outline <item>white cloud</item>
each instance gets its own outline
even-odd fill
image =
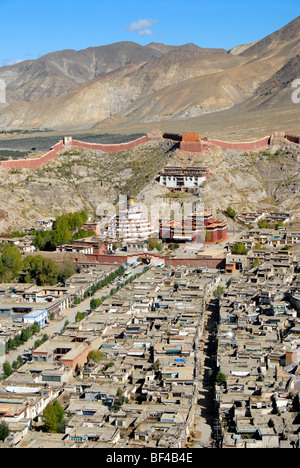
[[[144,36],[149,35],[149,36],[153,35],[153,33],[151,29],[157,22],[158,21],[150,18],[148,19],[140,19],[131,23],[129,27],[128,26],[127,31],[132,32],[138,32],[140,36]]]
[[[153,34],[152,30],[145,28],[147,29],[141,30],[139,31],[139,35],[142,36],[146,36],[146,35],[150,36],[154,35]]]
[[[3,63],[4,65],[2,66],[11,66],[22,62],[26,59],[18,59],[14,60],[4,60]]]

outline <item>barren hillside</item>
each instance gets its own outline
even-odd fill
[[[152,203],[160,203],[166,199],[171,201],[169,192],[156,181],[158,173],[167,165],[204,165],[210,168],[211,177],[195,195],[185,195],[183,200],[203,202],[205,206],[214,210],[226,209],[229,204],[239,210],[267,207],[292,210],[300,216],[300,197],[298,186],[300,163],[300,149],[298,145],[286,144],[282,148],[277,147],[248,154],[242,152],[216,149],[200,154],[182,153],[172,141],[164,140],[159,142],[150,142],[140,147],[120,153],[105,153],[98,151],[70,151],[63,154],[44,167],[34,170],[1,170],[0,210],[0,232],[26,226],[31,226],[35,220],[54,217],[63,212],[75,211],[85,208],[93,218],[99,204],[106,202],[116,204],[121,194],[133,193],[149,207]]]

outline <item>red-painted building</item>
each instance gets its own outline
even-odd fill
[[[227,238],[227,230],[225,222],[215,219],[212,218],[207,224],[206,227],[206,243],[219,243],[226,240]]]
[[[212,217],[212,213],[208,211],[204,211],[203,213],[197,213],[195,212],[190,214],[185,221],[173,220],[172,221],[166,220],[160,220],[159,237],[166,242],[177,242],[175,243],[185,242],[204,243],[204,242],[213,244],[222,242],[227,239],[227,228],[225,222],[219,220]]]

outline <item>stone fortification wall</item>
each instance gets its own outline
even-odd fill
[[[136,140],[130,142],[118,144],[106,144],[108,145],[82,142],[77,140],[74,140],[70,137],[66,137],[51,148],[51,150],[42,156],[37,158],[2,161],[0,163],[0,168],[11,169],[34,169],[46,164],[51,160],[57,157],[60,152],[72,148],[82,148],[107,152],[118,152],[133,148],[149,141],[148,136],[144,136]]]
[[[270,136],[265,136],[264,138],[251,142],[231,142],[213,139],[207,138],[209,137],[204,137],[203,140],[213,145],[227,149],[237,150],[244,151],[254,151],[265,147],[269,145],[270,141]]]
[[[130,142],[118,144],[103,144],[89,143],[83,142],[76,140],[72,140],[70,146],[75,147],[83,148],[87,149],[98,150],[106,152],[118,152],[134,148],[135,147],[145,143],[149,141],[147,136],[144,136],[136,140]]]
[[[293,143],[300,144],[300,138],[299,136],[285,135],[285,138],[289,141]]]
[[[52,147],[51,150],[41,157],[29,159],[23,159],[4,161],[0,161],[0,168],[15,169],[34,169],[46,164],[51,160],[57,157],[58,153],[64,149],[64,145],[62,140]]]
[[[72,148],[83,148],[93,150],[99,150],[105,152],[119,152],[131,149],[152,140],[161,138],[161,134],[157,129],[154,134],[149,134],[130,142],[117,144],[101,144],[84,142],[77,140],[73,140],[72,137],[66,137],[51,148],[49,152],[40,157],[28,159],[23,159],[4,161],[0,161],[0,168],[9,169],[34,169],[46,164],[53,159],[57,157],[60,152]],[[266,136],[262,139],[250,142],[231,142],[214,139],[208,137],[198,138],[199,134],[195,132],[191,133],[187,132],[182,135],[167,133],[162,134],[163,138],[174,140],[180,142],[180,150],[190,152],[202,152],[208,149],[211,145],[220,147],[226,149],[245,151],[254,151],[267,146],[276,141],[277,134]],[[281,139],[289,141],[293,143],[300,144],[300,137],[281,133]]]

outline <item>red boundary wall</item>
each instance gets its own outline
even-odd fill
[[[300,144],[300,137],[289,135],[285,135],[285,138],[289,141],[293,143]]]
[[[51,160],[57,157],[58,153],[64,149],[64,145],[62,140],[57,143],[57,144],[53,146],[49,152],[42,156],[38,158],[28,159],[23,159],[4,161],[0,161],[0,168],[17,169],[31,169],[39,167],[47,163]]]
[[[74,147],[96,150],[107,152],[118,152],[133,148],[143,144],[150,140],[149,136],[144,136],[136,140],[130,142],[118,144],[104,144],[88,143],[70,139],[66,145],[63,140],[62,140],[52,147],[49,152],[39,158],[23,159],[4,161],[0,161],[0,168],[15,169],[34,169],[46,164],[51,160],[57,157],[62,150]],[[180,135],[164,134],[163,138],[175,139],[180,142],[180,150],[191,152],[201,152],[206,150],[209,144],[228,149],[246,151],[254,151],[269,145],[273,136],[266,136],[262,139],[251,142],[230,142],[203,137],[199,142],[185,142],[181,141]],[[284,139],[293,143],[300,144],[300,137],[296,136],[282,134]]]
[[[149,141],[147,136],[144,136],[136,140],[130,142],[118,144],[106,144],[108,145],[82,142],[77,140],[72,140],[72,144],[70,146],[74,147],[78,147],[88,149],[98,150],[106,152],[119,152],[124,150],[131,149],[135,147],[145,143]]]
[[[212,139],[208,137],[204,137],[200,139],[200,142],[193,142],[183,141],[182,135],[168,133],[164,133],[163,138],[174,140],[180,142],[180,148],[182,151],[193,152],[199,152],[206,151],[209,147],[209,145],[214,145],[226,149],[238,150],[243,151],[254,151],[265,147],[270,145],[272,140],[273,135],[269,135],[262,138],[258,140],[250,142],[232,142],[224,141],[216,139]],[[296,136],[288,135],[282,133],[282,139],[293,143],[300,144],[300,137]]]
[[[227,149],[246,151],[253,151],[267,146],[270,144],[270,140],[271,136],[265,136],[264,138],[251,142],[230,142],[219,140],[211,139],[207,137],[204,137],[203,140],[209,143],[222,148]]]
[[[147,254],[149,258],[153,257],[158,258],[165,262],[165,266],[200,266],[217,269],[225,269],[226,262],[226,258],[213,258],[207,257],[191,258],[172,258],[164,257],[156,255]],[[114,264],[123,265],[131,261],[131,259],[139,256],[138,252],[137,254],[130,254],[122,256],[118,255],[111,255],[107,254],[102,255],[86,254],[74,254],[73,260],[75,263],[88,264],[97,264],[97,262],[101,264]],[[140,256],[144,256],[141,253]]]
[[[37,168],[47,163],[51,160],[57,157],[59,153],[63,150],[67,150],[73,147],[85,148],[88,149],[99,150],[107,152],[118,152],[133,148],[149,141],[148,136],[145,136],[133,141],[125,143],[108,145],[88,143],[83,142],[75,140],[71,140],[69,144],[64,144],[63,140],[60,141],[55,145],[51,148],[51,150],[41,157],[29,159],[23,159],[4,161],[0,161],[0,168],[15,169],[32,169]]]

